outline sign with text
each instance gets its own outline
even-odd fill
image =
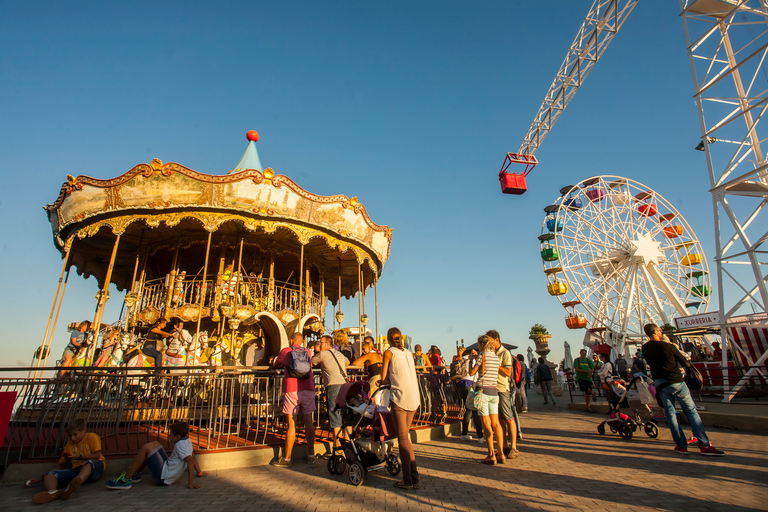
[[[708,313],[704,313],[683,317],[675,318],[675,323],[678,330],[700,327],[706,327],[719,326],[721,322],[720,312],[710,312]]]

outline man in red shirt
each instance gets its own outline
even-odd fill
[[[310,372],[307,378],[298,378],[289,376],[288,371],[284,371],[283,388],[283,403],[282,412],[287,415],[288,426],[284,457],[273,464],[280,467],[289,467],[291,463],[291,454],[296,438],[296,420],[301,419],[304,425],[306,439],[308,447],[308,463],[313,465],[315,461],[314,448],[314,440],[315,434],[312,416],[316,408],[315,403],[315,394],[314,377],[310,368]],[[307,352],[308,362],[311,355],[307,349],[303,347],[303,335],[295,332],[291,337],[291,345],[283,349],[275,360],[273,366],[277,368],[289,367],[294,356],[294,350]]]

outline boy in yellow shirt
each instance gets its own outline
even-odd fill
[[[94,482],[102,476],[105,468],[105,459],[101,452],[101,441],[98,435],[86,431],[85,421],[81,419],[76,419],[67,424],[66,430],[70,440],[65,446],[58,464],[55,468],[44,475],[42,479],[34,479],[29,482],[33,484],[42,480],[46,490],[34,495],[33,501],[40,504],[59,499],[66,500],[85,482]]]

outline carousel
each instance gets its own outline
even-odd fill
[[[96,278],[99,289],[92,329],[97,334],[106,323],[137,340],[156,320],[178,318],[198,342],[203,362],[226,353],[229,358],[247,366],[265,364],[288,344],[292,333],[320,334],[333,331],[344,317],[340,309],[341,298],[358,299],[357,332],[366,332],[365,291],[374,289],[374,319],[377,315],[375,288],[389,254],[392,229],[374,223],[356,197],[315,195],[301,188],[293,180],[261,165],[256,146],[259,134],[250,130],[246,150],[232,170],[222,175],[200,173],[177,163],[164,163],[155,157],[149,164],[139,164],[117,178],[102,180],[86,176],[68,177],[54,203],[46,206],[56,248],[62,253],[63,265],[50,319],[58,317],[67,278],[73,267],[78,275]],[[103,316],[111,284],[125,294],[122,317],[109,323]],[[40,353],[47,356],[53,335],[50,321]],[[189,356],[186,363],[201,361]]]

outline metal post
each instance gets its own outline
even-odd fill
[[[199,303],[197,324],[195,333],[197,334],[199,332],[202,314],[202,308],[205,300],[206,290],[207,271],[209,260],[210,247],[211,247],[212,232],[209,230],[208,236],[203,274]]]
[[[71,246],[67,249],[65,244],[66,251],[64,255],[64,260],[58,283],[49,318],[41,347],[45,346],[54,313],[56,308],[56,304],[58,300],[60,291],[62,286],[62,282],[65,274],[71,250]],[[38,358],[36,367],[39,367],[41,361],[39,357]],[[43,352],[38,355],[42,356]],[[37,373],[35,372],[35,378]],[[68,278],[68,271],[67,276]]]
[[[103,314],[104,306],[108,298],[108,290],[115,261],[121,235],[118,234],[115,241],[104,282],[104,286],[99,298],[96,315],[94,319],[94,326],[93,330],[95,339],[94,338],[94,343],[88,351],[87,361],[89,360],[94,352]]]
[[[379,351],[381,351],[382,348],[379,336],[378,325],[378,319],[377,296],[377,286],[378,276],[376,271],[374,274],[374,294],[375,316],[375,323],[376,339]]]
[[[305,245],[301,244],[300,259],[300,264],[299,281],[300,279],[299,288],[299,318],[303,317],[303,303],[302,299],[303,285],[303,275],[304,253],[304,246]]]

